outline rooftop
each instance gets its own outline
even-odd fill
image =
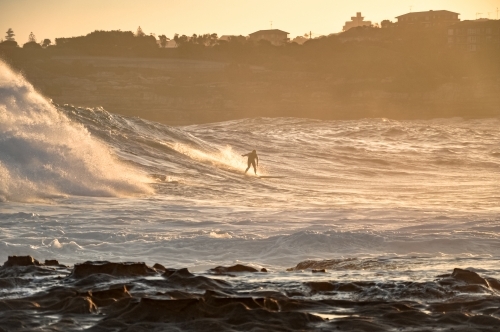
[[[429,10],[431,11],[413,12],[412,12],[398,16],[395,17],[397,18],[409,15],[423,15],[431,13],[435,14],[439,14],[450,13],[460,15],[459,13],[453,12],[446,10]]]
[[[251,35],[259,33],[274,33],[272,32],[277,33],[275,32],[280,33],[284,33],[288,34],[290,33],[277,29],[271,29],[267,30],[260,30],[250,34]]]

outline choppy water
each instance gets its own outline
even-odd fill
[[[498,276],[500,213],[500,146],[499,119],[466,120],[457,118],[425,121],[396,121],[384,119],[369,119],[354,121],[321,121],[291,118],[258,118],[183,127],[172,127],[135,118],[127,118],[98,109],[53,105],[34,90],[30,84],[1,64],[0,69],[0,257],[30,254],[40,259],[53,258],[67,264],[96,259],[156,262],[172,267],[187,267],[192,271],[203,271],[214,266],[239,262],[280,272],[306,259],[359,259],[352,264],[339,265],[336,274],[354,279],[381,279],[430,278],[453,267],[473,267],[493,277]],[[260,159],[259,175],[286,177],[275,179],[260,179],[252,175],[243,175],[247,160],[240,155],[256,149]]]

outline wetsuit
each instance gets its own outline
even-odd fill
[[[247,160],[248,165],[247,170],[246,168],[245,173],[250,169],[250,166],[253,166],[255,174],[256,174],[256,164],[258,167],[258,158],[257,154],[255,150],[253,150],[253,151],[247,154],[241,155],[244,156],[248,156],[248,162]]]

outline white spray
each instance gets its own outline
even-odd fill
[[[41,95],[20,75],[15,73],[4,63],[0,61],[0,201],[33,201],[69,195],[96,196],[119,196],[152,192],[146,184],[147,178],[136,170],[131,169],[118,161],[110,152],[107,146],[91,136],[83,125],[72,122]]]

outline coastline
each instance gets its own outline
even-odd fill
[[[411,81],[400,82],[400,78],[391,76],[383,77],[366,75],[352,78],[340,76],[327,72],[308,72],[299,68],[284,70],[271,67],[222,61],[175,58],[157,58],[63,55],[38,57],[28,54],[11,63],[34,85],[35,89],[58,104],[69,104],[92,108],[101,107],[110,112],[127,116],[133,116],[170,125],[186,125],[260,117],[301,117],[324,120],[351,120],[367,118],[386,118],[398,120],[408,120],[456,117],[469,118],[490,118],[499,116],[498,105],[500,101],[500,81],[493,76],[450,77],[431,80],[425,84]]]
[[[47,260],[43,264],[30,256],[10,256],[0,269],[0,281],[2,288],[0,321],[3,331],[29,331],[37,329],[56,331],[86,330],[90,331],[163,330],[203,331],[216,330],[222,331],[261,330],[289,331],[300,330],[343,330],[370,331],[443,329],[461,331],[487,331],[499,327],[500,283],[497,279],[482,276],[473,271],[456,268],[450,273],[436,276],[433,281],[406,281],[388,280],[376,284],[371,281],[333,280],[327,269],[310,269],[314,267],[331,267],[331,261],[302,262],[286,273],[299,275],[280,282],[272,279],[274,272],[260,271],[248,266],[217,267],[202,273],[192,273],[185,269],[172,269],[159,264],[151,266],[141,263],[83,262],[72,267],[60,264],[55,260]]]

